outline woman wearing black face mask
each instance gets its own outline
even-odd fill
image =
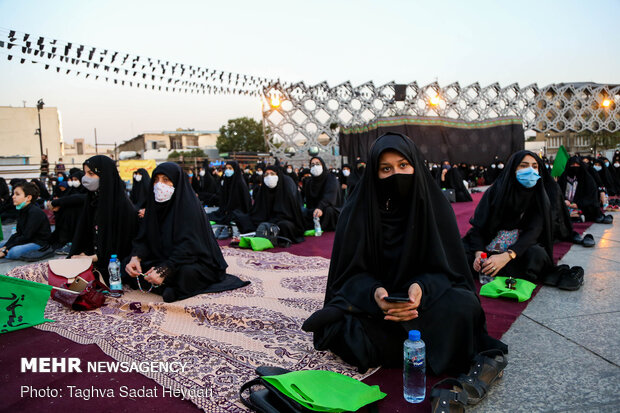
[[[102,275],[106,284],[110,278],[107,269],[111,255],[116,254],[121,261],[131,253],[131,243],[137,232],[138,224],[138,214],[126,193],[125,186],[119,175],[114,161],[105,155],[96,155],[86,160],[83,165],[85,174],[82,180],[82,184],[88,191],[84,205],[73,239],[70,256],[88,256],[92,258],[94,266]]]
[[[331,350],[347,362],[356,366],[362,371],[380,365],[388,367],[402,366],[402,346],[409,329],[419,329],[427,347],[427,367],[432,374],[465,370],[476,352],[492,348],[507,349],[503,343],[489,338],[486,332],[484,312],[474,291],[473,279],[467,263],[452,209],[431,176],[415,144],[404,135],[386,134],[379,138],[371,148],[366,172],[347,201],[337,228],[327,284],[324,307],[309,318],[301,328],[314,333],[314,345],[317,350]],[[409,298],[408,302],[392,303],[385,300],[388,295]]]
[[[614,218],[609,215],[605,216],[601,211],[600,191],[601,187],[597,185],[594,179],[587,169],[589,166],[585,165],[577,156],[569,158],[564,173],[559,177],[558,182],[566,200],[566,205],[570,208],[581,210],[587,221],[593,221],[599,223],[611,224]]]

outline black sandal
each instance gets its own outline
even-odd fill
[[[506,355],[500,349],[490,349],[482,352],[475,356],[470,372],[466,375],[459,376],[458,380],[469,395],[468,404],[474,405],[480,402],[486,395],[490,386],[496,381],[502,377],[504,369],[508,363]]]
[[[463,386],[457,379],[447,378],[434,385],[431,391],[431,404],[433,413],[458,413],[465,412],[465,406],[467,405],[468,395]],[[440,388],[442,386],[448,386],[449,388],[444,387]]]

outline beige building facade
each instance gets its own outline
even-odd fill
[[[144,133],[124,142],[118,146],[117,151],[122,157],[123,153],[135,152],[141,159],[148,159],[165,160],[172,151],[188,151],[194,149],[202,149],[208,154],[212,154],[217,151],[216,144],[219,133],[215,131],[198,131],[192,130],[178,129],[175,131],[165,131],[158,133]]]
[[[35,133],[39,127],[37,107],[20,107],[0,106],[0,157],[9,158],[23,158],[29,164],[40,164],[40,145],[39,136]],[[40,111],[43,153],[47,154],[49,162],[53,165],[63,154],[63,140],[61,116],[57,108],[53,107],[45,107]]]

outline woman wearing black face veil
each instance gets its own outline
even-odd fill
[[[485,317],[478,298],[460,239],[453,210],[430,174],[416,145],[404,135],[386,134],[379,138],[371,148],[366,172],[346,203],[337,227],[328,279],[324,307],[307,319],[302,328],[313,333],[316,350],[330,350],[362,371],[375,366],[402,366],[402,345],[410,329],[420,330],[427,349],[427,366],[432,374],[466,370],[475,353],[491,348],[507,349],[504,344],[489,337],[486,332]],[[384,300],[387,295],[409,297],[408,303],[389,303]]]
[[[134,288],[139,288],[138,281],[143,289],[151,283],[155,286],[152,291],[163,296],[164,302],[172,302],[206,292],[217,292],[237,288],[247,284],[235,277],[226,274],[227,265],[217,244],[205,212],[195,194],[187,177],[176,163],[166,162],[155,168],[147,202],[145,218],[133,243],[132,258],[124,267],[123,280]],[[144,276],[142,280],[137,279],[144,270]]]
[[[145,208],[148,196],[148,192],[150,185],[150,177],[148,171],[143,168],[139,168],[133,175],[133,181],[132,188],[130,194],[130,199],[134,205],[137,210],[141,210]]]
[[[553,231],[550,202],[544,184],[540,179],[540,172],[544,166],[542,160],[534,153],[525,150],[514,153],[508,163],[491,188],[485,192],[470,222],[472,226],[463,239],[470,263],[476,272],[480,271],[480,253],[487,252],[489,257],[481,270],[489,275],[511,276],[538,282],[553,270]],[[530,172],[530,180],[520,179],[516,173]]]
[[[303,196],[306,207],[304,211],[305,228],[310,229],[314,228],[313,217],[319,217],[323,231],[334,231],[340,214],[340,191],[338,181],[334,175],[328,170],[325,163],[321,157],[314,157],[310,159],[311,169],[311,176],[308,180],[304,182],[303,192]]]
[[[95,266],[102,275],[106,284],[110,278],[107,269],[111,255],[116,254],[121,261],[131,253],[131,243],[137,232],[138,222],[137,212],[126,194],[125,186],[119,175],[114,161],[105,155],[96,155],[86,160],[83,165],[85,174],[82,180],[82,185],[89,191],[87,195],[73,239],[70,256],[92,256]]]
[[[223,184],[221,191],[220,206],[218,210],[209,214],[209,219],[216,222],[218,224],[227,225],[234,220],[237,213],[248,214],[251,206],[251,201],[249,191],[242,174],[242,172],[236,161],[228,161],[222,177]]]
[[[304,222],[296,184],[292,179],[283,174],[280,168],[273,166],[267,166],[263,178],[263,183],[260,187],[256,189],[254,196],[255,201],[250,212],[250,218],[255,229],[261,222],[268,222],[276,224],[280,227],[280,235],[289,239],[294,243],[298,243],[304,241]]]
[[[587,221],[593,221],[599,223],[612,223],[612,217],[603,215],[601,211],[600,194],[600,188],[588,170],[590,167],[582,162],[578,157],[574,156],[568,159],[564,173],[558,178],[558,183],[569,207],[575,208],[581,210]]]
[[[451,167],[448,161],[444,161],[442,167],[441,173],[438,174],[437,179],[437,183],[442,188],[455,190],[455,196],[456,202],[471,202],[472,198],[469,192],[463,182],[463,176],[459,170],[459,168]]]

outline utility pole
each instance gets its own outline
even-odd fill
[[[95,147],[96,153],[97,154],[98,154],[98,150],[97,135],[96,128],[94,128]]]
[[[39,127],[36,133],[34,133],[39,135],[40,145],[40,150],[41,158],[43,154],[42,137],[41,125],[40,112],[43,108],[44,104],[43,99],[39,99],[37,103],[38,119]]]

